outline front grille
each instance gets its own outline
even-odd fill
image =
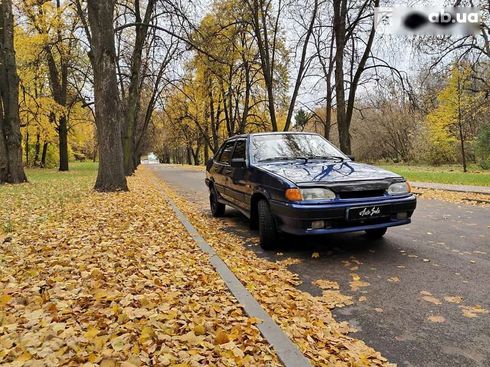
[[[364,198],[371,197],[378,197],[383,196],[385,191],[383,190],[364,190],[362,191],[351,191],[339,192],[338,195],[341,199]]]

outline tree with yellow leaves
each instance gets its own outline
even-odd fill
[[[17,43],[17,47],[27,59],[34,58],[26,62],[26,67],[39,67],[39,71],[34,70],[34,74],[42,71],[41,78],[46,85],[43,91],[47,99],[43,109],[49,109],[48,118],[55,131],[58,138],[59,158],[59,171],[65,171],[69,170],[69,146],[68,139],[71,126],[68,116],[72,113],[71,110],[78,104],[83,104],[78,92],[73,87],[73,67],[82,57],[77,44],[79,40],[75,35],[79,20],[73,5],[68,2],[63,3],[59,0],[18,0],[18,7],[25,20],[22,25],[23,29],[17,33],[24,33],[26,37],[21,38]],[[33,75],[26,70],[25,76],[22,80],[24,85],[31,84]],[[35,47],[25,47],[30,45]]]
[[[68,163],[74,146],[87,146],[86,142],[93,140],[93,118],[89,110],[83,107],[86,103],[80,95],[88,76],[80,76],[74,71],[84,69],[88,61],[82,54],[75,32],[79,19],[71,3],[62,3],[58,0],[17,0],[17,6],[22,20],[16,28],[16,40],[15,44],[18,60],[18,70],[20,78],[20,106],[23,137],[25,142],[24,147],[25,163],[29,165],[44,167],[48,164],[53,165],[58,161],[60,171],[68,171]],[[77,133],[78,128],[89,132],[85,137]],[[83,154],[75,151],[75,158],[82,158]],[[46,156],[52,156],[51,162],[46,162]],[[30,141],[34,136],[34,144]],[[71,138],[77,140],[70,143]]]
[[[474,138],[475,133],[477,129],[475,126],[475,118],[483,105],[484,99],[481,92],[475,92],[472,88],[472,71],[469,65],[461,64],[456,64],[452,67],[447,84],[438,95],[438,107],[427,116],[429,139],[433,147],[433,156],[436,155],[443,161],[449,161],[453,151],[458,145],[460,153],[462,165],[465,173],[467,170],[468,148],[468,141]]]

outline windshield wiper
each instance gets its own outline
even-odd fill
[[[308,158],[309,160],[314,159],[335,160],[338,160],[343,161],[347,160],[344,157],[331,155],[322,156],[318,155],[320,156],[309,156]]]
[[[300,159],[305,161],[305,162],[309,161],[307,157],[271,157],[273,158],[269,158],[257,161],[260,163],[264,162],[281,161],[299,160]]]

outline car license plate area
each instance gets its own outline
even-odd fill
[[[370,205],[366,206],[351,208],[348,209],[346,215],[347,220],[356,221],[361,221],[388,216],[390,213],[389,206],[385,205]]]

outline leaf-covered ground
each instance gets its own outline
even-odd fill
[[[161,181],[155,179],[155,185],[161,186],[163,191],[177,203],[181,210],[185,213],[207,242],[211,244],[222,258],[247,288],[315,366],[386,366],[391,365],[377,352],[363,342],[347,335],[353,330],[347,323],[334,321],[330,309],[353,303],[351,297],[341,294],[337,283],[325,281],[317,285],[324,289],[322,296],[316,297],[296,288],[300,283],[297,275],[288,270],[287,266],[299,260],[288,259],[284,261],[274,262],[259,258],[251,251],[244,249],[248,248],[239,237],[223,230],[223,222],[209,217],[204,217],[199,209],[177,195]]]
[[[127,193],[103,194],[91,192],[96,172],[88,169],[65,173],[31,174],[31,184],[0,187],[0,364],[15,366],[96,365],[119,366],[271,366],[280,365],[277,357],[254,325],[259,321],[248,318],[209,263],[207,257],[196,246],[161,195],[145,175],[139,174],[129,180],[131,191]]]
[[[452,192],[454,191],[438,190],[417,188],[413,190],[419,197],[419,199],[426,200],[439,200],[449,202],[456,204],[461,204],[477,206],[486,207],[490,207],[490,195],[472,193]]]

